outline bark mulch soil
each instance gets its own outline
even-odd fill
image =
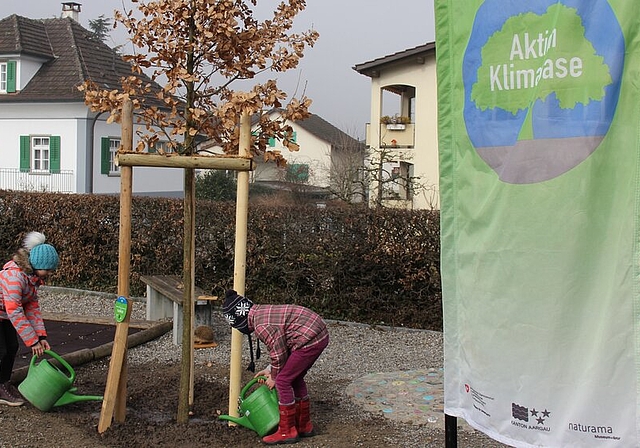
[[[217,366],[212,363],[197,363],[194,372],[194,402],[189,423],[180,425],[176,420],[181,369],[179,363],[152,362],[141,365],[129,365],[127,373],[127,405],[125,422],[114,422],[102,435],[96,431],[101,411],[101,401],[84,401],[56,407],[45,413],[28,403],[20,407],[0,406],[0,447],[28,447],[51,448],[65,446],[77,448],[88,447],[228,447],[238,448],[263,446],[256,433],[241,426],[231,426],[217,417],[228,410],[228,366]],[[366,378],[355,387],[346,380],[326,382],[315,381],[313,385],[312,415],[317,431],[316,437],[302,439],[296,446],[302,448],[319,447],[443,447],[445,442],[444,427],[441,421],[433,422],[425,412],[429,403],[441,407],[441,396],[432,387],[439,384],[441,371],[420,372],[410,377],[396,378]],[[51,318],[46,319],[49,338],[59,355],[76,355],[76,361],[67,360],[74,366],[76,377],[74,385],[79,395],[104,395],[115,326],[105,322],[75,321],[68,316],[64,318]],[[129,342],[136,338],[138,343],[144,343],[145,338],[157,337],[171,329],[171,322],[130,328]],[[477,432],[459,431],[458,442],[459,447],[504,447]],[[406,411],[397,406],[406,400],[403,393],[419,393],[420,406],[413,411],[425,418],[406,419]],[[13,380],[16,384],[25,376],[31,359],[29,351],[22,346]],[[388,412],[404,416],[401,420],[394,420],[366,406],[379,400]],[[252,377],[252,373],[244,371],[242,380],[245,385]],[[433,426],[425,432],[425,425]]]

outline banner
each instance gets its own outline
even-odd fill
[[[519,447],[640,447],[639,431],[640,305],[639,261],[640,221],[640,44],[638,2],[626,0],[436,0],[436,25],[441,203],[442,268],[445,356],[445,413],[465,419],[469,424],[500,442]]]

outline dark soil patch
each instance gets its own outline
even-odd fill
[[[181,366],[154,363],[129,367],[127,386],[127,412],[125,422],[112,424],[103,434],[98,434],[97,427],[101,410],[101,402],[87,401],[54,408],[48,412],[41,412],[29,404],[18,408],[0,407],[0,419],[2,430],[0,446],[50,448],[64,446],[75,447],[220,447],[249,448],[263,445],[256,433],[241,426],[230,427],[227,423],[218,419],[219,413],[226,413],[228,406],[228,384],[223,379],[228,377],[228,367],[196,365],[193,414],[188,424],[177,424],[176,419]],[[356,411],[340,392],[348,385],[339,382],[323,383],[314,382],[311,386],[313,390],[312,414],[318,434],[314,437],[301,440],[296,447],[385,447],[408,446],[402,440],[411,440],[411,433],[416,430],[415,426],[394,423],[384,417]],[[103,395],[109,363],[104,360],[75,368],[77,375],[75,385],[80,395]],[[444,447],[444,430],[420,436],[419,442],[411,446]],[[461,446],[487,447],[501,446],[480,434],[465,434]],[[250,372],[244,372],[243,385],[251,379]]]

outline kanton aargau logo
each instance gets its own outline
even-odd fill
[[[511,424],[524,429],[548,432],[552,431],[548,425],[547,420],[549,420],[552,412],[547,409],[542,410],[534,408],[529,409],[528,407],[513,403],[512,404],[512,417]]]
[[[463,62],[463,77],[465,89],[464,117],[469,137],[480,157],[507,183],[522,184],[542,182],[558,177],[579,164],[592,154],[600,144],[609,129],[618,101],[624,55],[624,39],[616,17],[606,0],[583,2],[576,0],[533,0],[525,2],[504,2],[497,0],[487,0],[478,10]]]

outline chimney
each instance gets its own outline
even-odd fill
[[[61,17],[66,18],[68,17],[72,19],[77,22],[79,22],[79,14],[81,10],[81,4],[73,2],[62,2],[62,12]]]

